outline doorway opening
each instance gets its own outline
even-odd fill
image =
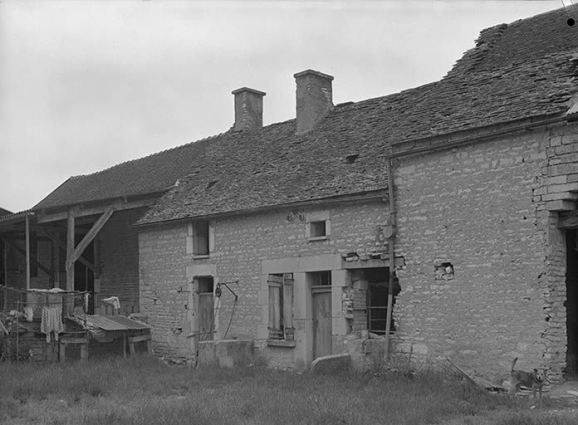
[[[565,303],[567,316],[567,351],[566,358],[567,366],[565,371],[567,375],[576,377],[578,374],[578,229],[573,229],[566,232],[566,246],[567,250],[566,267],[566,301]]]
[[[213,277],[197,277],[196,282],[198,298],[198,327],[199,341],[208,341],[214,339],[215,327],[214,298],[214,281]]]
[[[306,277],[308,284],[311,289],[312,303],[313,343],[313,359],[332,354],[332,296],[331,271],[319,271],[317,272],[306,273]]]
[[[389,268],[372,268],[364,271],[368,283],[367,298],[367,328],[369,332],[379,335],[385,335],[386,331],[387,313],[389,285]],[[401,289],[398,280],[394,280],[392,309],[395,304],[396,298]],[[390,333],[396,330],[394,317],[392,317]]]

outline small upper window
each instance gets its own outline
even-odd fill
[[[327,232],[326,221],[314,221],[310,223],[310,237],[322,237],[327,236]]]
[[[329,236],[331,232],[330,229],[330,217],[328,211],[318,211],[314,212],[308,213],[306,218],[307,222],[307,238],[311,241],[322,240],[326,240]]]
[[[207,221],[199,221],[194,223],[193,224],[193,255],[209,255],[209,226]]]

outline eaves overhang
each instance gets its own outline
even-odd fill
[[[559,114],[529,117],[524,119],[496,124],[485,127],[479,127],[475,129],[460,131],[426,138],[404,141],[400,143],[393,144],[391,156],[395,158],[412,155],[428,153],[436,151],[445,150],[486,141],[535,129],[552,125],[565,123],[578,118],[578,113],[570,115],[563,113]]]
[[[165,219],[153,220],[142,223],[136,223],[134,227],[148,227],[176,223],[192,219],[197,220],[214,219],[260,213],[290,209],[319,206],[323,205],[346,204],[365,201],[378,201],[387,202],[389,198],[387,189],[384,188],[371,191],[360,193],[302,201],[249,208],[231,211],[216,212],[211,214],[195,215],[194,213],[183,216],[170,219]]]

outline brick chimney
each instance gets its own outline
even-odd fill
[[[333,77],[314,70],[305,70],[294,75],[296,82],[296,112],[297,134],[302,134],[311,131],[316,125],[329,111],[333,109],[332,96],[332,83]]]
[[[235,114],[235,122],[233,128],[235,131],[248,130],[248,129],[261,128],[263,124],[263,97],[267,93],[245,87],[232,91],[234,96]]]

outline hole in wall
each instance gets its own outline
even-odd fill
[[[454,278],[455,274],[455,270],[453,264],[450,262],[443,262],[435,265],[435,280],[450,280]]]

